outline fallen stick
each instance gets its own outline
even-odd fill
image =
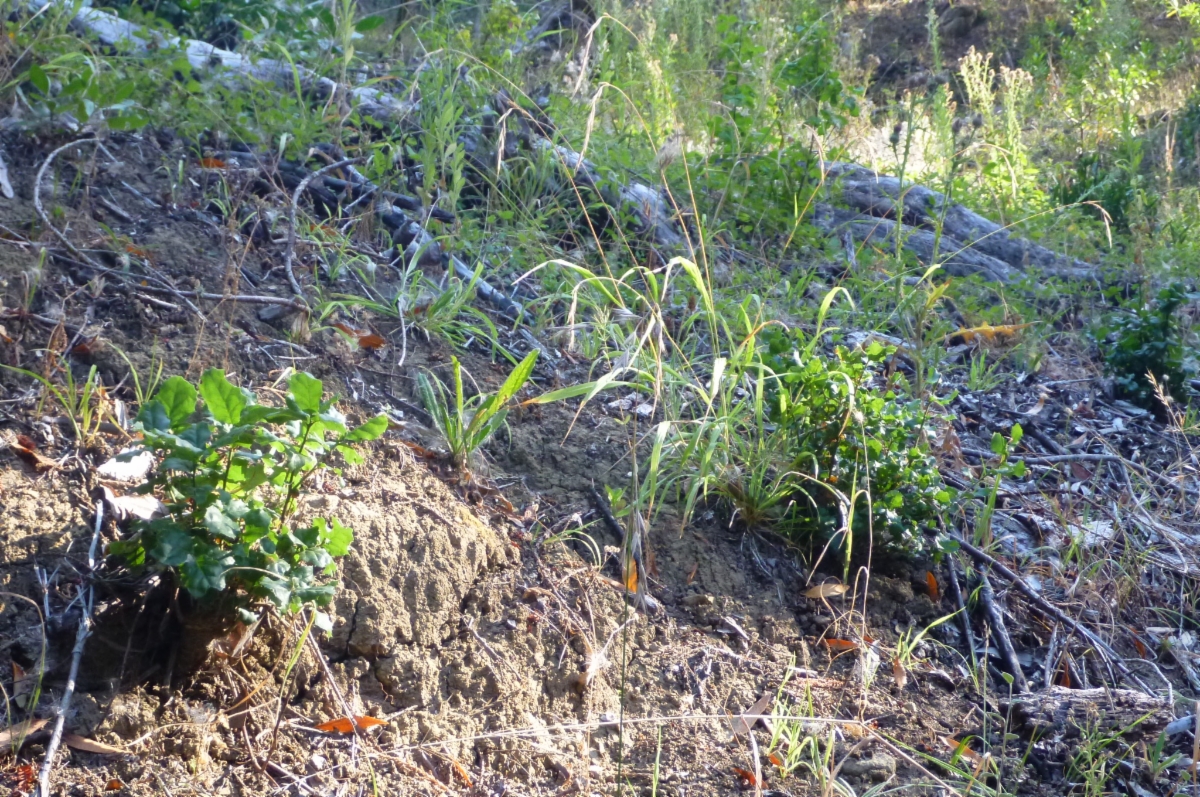
[[[61,744],[67,714],[69,710],[86,641],[91,632],[91,621],[94,602],[94,588],[90,580],[95,568],[95,558],[104,517],[102,500],[95,503],[95,520],[93,533],[88,552],[88,561],[87,584],[84,588],[86,595],[83,602],[83,610],[79,623],[67,681],[57,714],[51,738],[47,746],[39,777],[39,797],[50,797],[50,775],[56,755]]]
[[[5,198],[12,199],[15,195],[9,178],[7,166],[3,157],[2,151],[0,151],[0,192]]]
[[[298,206],[300,197],[311,182],[329,172],[363,161],[363,157],[345,159],[329,164],[306,176],[299,184],[293,193],[289,211],[289,226],[285,256],[285,270],[287,278],[294,294],[303,302],[304,296],[303,291],[296,279],[293,269],[293,262],[295,246]]]
[[[964,597],[957,573],[957,564],[956,557],[952,555],[947,557],[947,567],[952,594],[963,631],[965,642],[969,652],[971,664],[973,669],[977,666],[977,662],[975,641],[969,614],[966,609]]]
[[[986,566],[1009,582],[1017,589],[1045,616],[1055,619],[1079,633],[1098,649],[1107,655],[1123,675],[1129,678],[1148,694],[1154,694],[1124,664],[1119,655],[1112,647],[1093,632],[1047,601],[1039,595],[1017,574],[997,560],[963,539],[955,536],[954,541],[973,558],[982,565]]]
[[[100,143],[98,138],[85,138],[73,141],[63,145],[52,151],[43,162],[36,175],[34,183],[33,200],[35,209],[44,226],[51,231],[68,250],[73,255],[88,265],[97,268],[102,268],[87,255],[81,251],[67,238],[65,234],[52,224],[41,200],[41,186],[46,170],[59,154],[82,143]]]
[[[1002,612],[996,602],[994,591],[985,572],[980,572],[980,600],[992,628],[1006,666],[1013,678],[1012,686],[1017,694],[1029,692],[1029,687],[1006,627]]]

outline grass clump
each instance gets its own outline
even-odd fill
[[[380,415],[352,430],[330,400],[323,400],[322,381],[302,372],[292,375],[284,407],[260,405],[252,391],[232,385],[221,370],[209,369],[196,387],[177,375],[165,381],[153,399],[141,408],[134,427],[143,435],[143,448],[163,457],[155,474],[139,491],[157,494],[165,503],[166,515],[150,521],[138,521],[133,536],[113,544],[109,550],[135,568],[167,572],[197,600],[231,596],[237,602],[264,598],[286,613],[293,613],[310,604],[328,606],[335,591],[320,579],[333,573],[335,559],[348,554],[354,533],[335,518],[316,518],[306,526],[295,522],[301,492],[319,472],[339,472],[329,462],[335,451],[350,465],[363,461],[353,445],[379,438],[387,428],[387,417]]]
[[[452,400],[447,397],[447,390],[441,382],[422,373],[417,375],[417,388],[422,401],[448,446],[451,464],[467,473],[472,455],[505,423],[508,412],[507,403],[519,392],[531,375],[539,353],[535,349],[519,363],[496,392],[477,395],[469,399],[465,399],[461,367],[457,357],[451,358],[454,387]]]

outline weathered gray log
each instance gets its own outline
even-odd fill
[[[1069,737],[1077,737],[1083,732],[1116,732],[1137,736],[1156,736],[1174,719],[1169,701],[1151,697],[1139,691],[1107,688],[1080,689],[1052,686],[1043,691],[1015,696],[1007,703],[1018,726],[1028,731],[1057,732]]]
[[[675,228],[673,211],[669,207],[660,190],[639,182],[631,182],[619,185],[615,190],[604,185],[597,168],[578,153],[564,145],[556,144],[545,138],[535,137],[532,142],[536,149],[548,152],[560,162],[575,182],[597,191],[605,201],[619,211],[624,210],[633,214],[637,222],[638,233],[648,235],[657,245],[672,250],[680,248],[685,244],[684,238]]]
[[[901,224],[900,236],[904,249],[911,251],[925,266],[935,262],[934,247],[938,244],[936,261],[948,275],[959,277],[977,275],[990,281],[1010,282],[1020,277],[1020,272],[1003,261],[965,246],[960,242],[943,234],[940,241],[932,231]],[[836,235],[847,231],[857,241],[877,244],[890,251],[894,251],[897,240],[897,221],[836,208],[823,203],[817,203],[809,222],[819,230],[829,235]]]
[[[323,101],[341,95],[353,101],[361,114],[382,122],[397,123],[410,117],[418,103],[374,88],[343,86],[302,66],[271,59],[254,59],[199,41],[165,35],[99,10],[84,5],[71,21],[71,27],[77,31],[93,37],[106,46],[122,49],[136,55],[145,55],[157,50],[178,48],[186,57],[190,65],[197,70],[209,70],[218,67],[229,72],[272,83],[285,89],[294,88],[296,77],[300,80],[302,90]],[[48,6],[66,8],[72,5],[65,0],[30,0],[27,7],[36,14]]]
[[[1009,230],[958,203],[950,201],[945,195],[921,185],[903,182],[894,176],[882,175],[856,164],[836,162],[827,166],[826,178],[848,207],[873,217],[895,220],[915,228],[934,229],[940,225],[943,234],[960,247],[966,246],[975,252],[998,260],[1019,271],[1035,268],[1045,273],[1072,278],[1086,278],[1095,272],[1088,263],[1062,255],[1028,240],[1012,235]]]

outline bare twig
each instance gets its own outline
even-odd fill
[[[304,294],[294,274],[293,263],[296,235],[298,204],[301,196],[313,180],[337,169],[364,161],[362,157],[341,160],[327,165],[306,176],[297,187],[293,194],[289,212],[289,226],[285,256],[285,270],[287,278],[294,294],[303,302]]]
[[[88,256],[81,251],[67,238],[65,234],[52,224],[41,201],[40,195],[42,182],[46,171],[57,156],[66,150],[84,143],[99,143],[97,138],[85,138],[64,144],[50,153],[37,172],[34,183],[33,200],[36,212],[46,228],[52,232],[73,255],[88,265],[97,268],[104,268],[97,264]]]
[[[6,164],[3,158],[3,154],[0,151],[0,193],[6,198],[12,199],[15,195],[9,178]]]
[[[67,681],[59,707],[52,735],[46,751],[39,777],[39,797],[50,797],[50,775],[57,752],[61,744],[66,718],[74,691],[79,668],[86,641],[91,632],[92,614],[94,603],[94,590],[90,579],[95,567],[95,560],[103,519],[103,502],[98,500],[95,504],[95,520],[93,534],[88,552],[88,562],[87,585],[81,588],[87,593],[83,603],[83,610],[79,623]]]
[[[956,557],[952,555],[947,558],[947,567],[952,595],[955,601],[957,611],[959,615],[966,645],[968,649],[971,663],[973,668],[977,667],[976,660],[976,649],[974,636],[971,626],[970,616],[966,610],[964,596],[957,573],[957,564]]]

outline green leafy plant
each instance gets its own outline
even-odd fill
[[[787,436],[787,450],[792,471],[810,476],[795,486],[804,497],[791,511],[788,520],[792,532],[823,537],[846,523],[852,532],[886,532],[884,539],[905,550],[916,550],[924,545],[918,529],[931,523],[952,499],[952,493],[942,482],[935,459],[924,442],[924,430],[932,419],[920,401],[905,400],[891,391],[879,391],[871,386],[875,371],[891,353],[877,342],[859,350],[838,349],[834,358],[826,359],[813,352],[811,343],[777,330],[767,331],[769,364],[779,380],[774,392],[772,417]],[[870,495],[870,512],[854,512],[851,519],[838,516],[846,510],[831,499],[832,491],[815,488],[816,483],[828,485],[857,504],[861,496]]]
[[[26,369],[0,364],[4,368],[40,382],[59,406],[70,426],[77,446],[88,447],[93,443],[108,410],[109,406],[95,365],[91,366],[83,383],[78,383],[70,366],[65,360],[58,357],[63,377],[63,385],[56,385],[51,379]]]
[[[471,457],[505,422],[508,411],[507,404],[524,385],[532,373],[538,352],[534,349],[513,370],[497,392],[486,394],[480,393],[468,400],[464,396],[461,367],[457,357],[451,359],[454,385],[452,405],[448,399],[446,387],[439,381],[425,374],[418,374],[417,385],[420,398],[449,447],[450,458],[455,467],[467,471]]]
[[[1154,406],[1154,386],[1147,377],[1148,372],[1168,394],[1178,395],[1193,370],[1186,360],[1183,330],[1177,312],[1190,297],[1181,285],[1173,284],[1160,291],[1154,304],[1139,307],[1117,315],[1107,327],[1101,328],[1099,338],[1105,354],[1105,362],[1119,392],[1125,397],[1145,406]]]
[[[364,461],[353,445],[376,439],[388,428],[383,414],[354,429],[323,395],[322,381],[302,372],[292,375],[284,407],[260,405],[252,391],[231,384],[221,370],[209,369],[196,387],[177,375],[165,381],[153,399],[142,406],[134,427],[143,435],[143,448],[163,456],[156,473],[139,491],[158,494],[168,510],[162,518],[137,523],[133,536],[110,545],[110,551],[134,567],[167,571],[197,600],[224,595],[239,601],[265,599],[289,614],[308,604],[327,605],[334,595],[333,585],[320,583],[320,577],[333,574],[335,559],[348,553],[354,534],[334,518],[315,517],[308,526],[295,523],[300,493],[320,471],[337,471],[328,461],[336,451],[348,465]]]

